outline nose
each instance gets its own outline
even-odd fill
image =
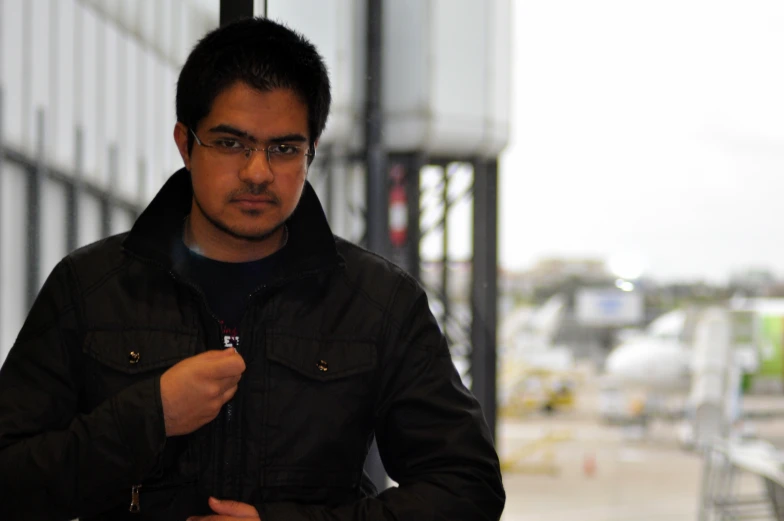
[[[268,159],[268,155],[265,149],[249,150],[249,156],[242,167],[239,172],[239,178],[247,183],[259,185],[271,183],[274,179],[274,175]]]

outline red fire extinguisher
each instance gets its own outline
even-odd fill
[[[401,247],[405,244],[407,236],[408,220],[408,210],[407,197],[404,182],[405,173],[403,167],[399,164],[393,166],[390,173],[390,177],[392,181],[392,185],[389,192],[389,225],[390,241],[394,247]]]

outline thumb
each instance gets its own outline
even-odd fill
[[[209,349],[195,356],[201,356],[207,358],[220,358],[229,354],[232,354],[237,352],[234,347],[230,347],[222,349]]]
[[[220,500],[211,496],[209,499],[209,504],[213,511],[218,514],[243,518],[258,518],[258,512],[254,506],[244,503],[232,500]]]

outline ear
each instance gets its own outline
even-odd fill
[[[190,154],[188,150],[188,140],[189,130],[183,123],[177,122],[174,128],[174,132],[173,136],[177,147],[182,158],[186,169],[190,171]]]

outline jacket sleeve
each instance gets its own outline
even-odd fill
[[[342,521],[427,519],[457,521],[492,521],[499,520],[505,501],[499,463],[489,430],[478,402],[464,386],[453,364],[446,341],[429,309],[425,293],[412,281],[407,281],[410,298],[398,298],[390,316],[404,319],[391,325],[391,342],[381,360],[382,378],[376,412],[375,432],[381,457],[388,474],[399,485],[382,492],[378,497],[363,499],[353,504],[333,508],[287,504],[270,504],[257,507],[262,521]],[[401,308],[408,309],[408,317]]]
[[[28,519],[67,520],[91,514],[105,506],[107,499],[117,501],[117,490],[137,483],[154,467],[165,442],[159,379],[155,378],[135,384],[114,395],[88,413],[80,413],[79,400],[82,389],[81,337],[77,304],[79,292],[67,259],[56,267],[42,288],[0,373],[0,520]]]

